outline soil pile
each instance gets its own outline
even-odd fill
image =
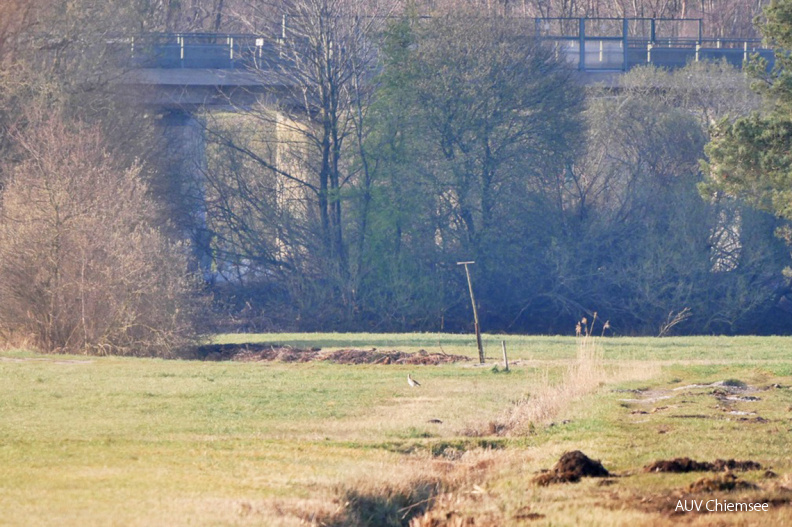
[[[669,460],[658,460],[644,467],[643,472],[650,472],[682,473],[693,472],[709,472],[742,471],[758,470],[762,467],[760,464],[750,460],[742,461],[717,459],[713,462],[699,462],[685,457],[683,458],[676,458]]]
[[[534,482],[541,486],[545,486],[555,483],[577,482],[583,477],[609,477],[609,473],[598,460],[593,460],[580,451],[571,451],[563,454],[551,471],[545,472],[534,478]]]
[[[391,351],[387,351],[350,349],[345,349],[327,353],[321,360],[344,364],[398,364],[421,365],[434,365],[471,360],[464,356],[443,354],[441,353],[428,353],[424,349],[415,354],[395,350]]]
[[[688,491],[693,493],[702,492],[710,492],[727,491],[751,489],[758,488],[754,484],[741,480],[732,474],[728,473],[710,478],[702,478],[689,485]]]
[[[321,348],[303,349],[265,343],[257,344],[213,344],[200,346],[196,351],[196,358],[211,361],[226,361],[230,360],[243,361],[265,361],[278,360],[286,362],[306,362],[315,359]]]
[[[464,356],[441,353],[431,353],[421,350],[417,353],[411,353],[395,350],[388,351],[352,349],[344,349],[332,351],[323,351],[319,348],[302,348],[273,344],[262,343],[260,344],[214,344],[201,346],[196,351],[196,358],[203,360],[216,361],[224,361],[228,360],[249,362],[266,361],[296,362],[327,361],[342,364],[385,364],[434,365],[471,360]]]

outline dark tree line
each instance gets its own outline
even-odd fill
[[[207,289],[216,298],[210,314],[228,329],[467,331],[471,324],[465,276],[457,261],[474,259],[473,280],[485,331],[568,333],[572,321],[595,310],[620,334],[789,332],[788,249],[781,238],[789,213],[785,149],[788,72],[782,55],[774,72],[756,68],[764,87],[755,96],[743,74],[724,64],[694,64],[672,73],[643,68],[622,76],[618,89],[582,87],[552,51],[533,38],[524,16],[703,16],[713,35],[751,35],[750,19],[762,6],[735,0],[694,4],[685,2],[417,2],[406,7],[391,1],[297,0],[269,3],[240,0],[105,2],[6,2],[0,9],[0,172],[2,182],[0,332],[8,340],[29,340],[51,350],[168,354],[190,342],[201,303],[187,269],[189,230],[207,232],[212,258]],[[256,32],[271,35],[279,56],[259,73],[279,79],[279,91],[251,107],[198,113],[207,143],[198,178],[169,152],[159,124],[165,116],[117,98],[117,81],[123,73],[112,53],[120,35],[172,30]],[[766,36],[787,48],[784,1],[767,10]],[[184,189],[202,191],[200,211]],[[120,193],[130,197],[122,203],[102,206]],[[284,14],[289,19],[287,40],[280,39]]]
[[[779,221],[729,196],[700,196],[699,187],[706,179],[699,166],[712,122],[747,113],[759,105],[744,75],[724,64],[693,64],[674,73],[642,68],[622,77],[620,89],[584,89],[573,80],[570,71],[528,33],[521,20],[465,13],[429,19],[408,16],[380,25],[337,26],[339,20],[372,20],[349,11],[351,3],[314,1],[299,4],[315,9],[312,27],[294,22],[310,46],[290,48],[291,63],[301,66],[298,85],[308,105],[268,106],[242,116],[206,115],[211,142],[206,178],[210,182],[211,226],[216,235],[218,290],[245,308],[253,326],[307,329],[395,330],[464,330],[471,324],[465,282],[457,260],[475,260],[474,277],[484,327],[491,331],[566,332],[569,320],[597,310],[621,334],[785,332],[789,316],[777,306],[786,286],[781,272],[789,257],[774,233]],[[340,97],[336,103],[322,97],[326,93]]]

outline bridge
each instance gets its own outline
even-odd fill
[[[196,186],[191,193],[201,197],[201,168],[205,146],[204,131],[194,112],[201,107],[226,108],[237,108],[279,97],[277,90],[279,79],[268,68],[279,59],[280,48],[288,34],[285,18],[281,34],[274,38],[264,35],[195,33],[149,34],[116,41],[114,45],[116,56],[129,67],[122,83],[131,99],[156,108],[161,114],[162,137],[174,155],[169,171],[190,175]],[[759,39],[713,39],[704,37],[701,19],[603,18],[540,18],[518,20],[527,35],[535,36],[554,49],[558,57],[577,69],[580,82],[616,84],[619,75],[638,66],[647,64],[669,69],[678,68],[695,61],[724,60],[740,68],[755,53],[773,63],[773,51],[763,48]],[[202,269],[207,270],[211,262],[210,251],[203,230],[199,228],[192,234],[195,251]],[[197,201],[194,210],[203,210]]]
[[[603,81],[613,85],[619,75],[641,65],[650,65],[670,69],[682,67],[690,62],[724,60],[739,68],[752,56],[757,55],[773,64],[773,50],[763,47],[760,39],[729,39],[705,37],[702,19],[622,18],[537,18],[518,20],[527,34],[534,35],[555,49],[557,55],[577,70],[580,81],[586,84]],[[120,57],[133,67],[124,83],[135,86],[149,86],[150,103],[160,106],[222,105],[226,96],[219,97],[218,89],[245,88],[238,95],[254,98],[268,80],[262,73],[279,53],[279,46],[288,35],[287,22],[284,17],[281,35],[274,37],[266,35],[191,33],[153,34],[142,35],[119,42]]]
[[[741,67],[750,57],[757,54],[772,64],[774,60],[773,50],[762,47],[761,38],[731,39],[705,37],[702,19],[624,18],[546,18],[535,20],[535,33],[544,41],[554,45],[557,51],[563,55],[566,61],[584,73],[611,72],[625,72],[637,66],[648,64],[667,69],[684,67],[689,62],[725,60],[736,67]]]

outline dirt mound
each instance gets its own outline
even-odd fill
[[[311,356],[318,352],[320,348],[304,349],[267,343],[249,343],[247,344],[211,344],[199,346],[195,351],[195,358],[200,360],[217,361],[239,360],[243,361],[254,360],[278,360],[289,359],[296,360],[298,354],[307,353],[306,357]]]
[[[710,471],[712,468],[711,464],[704,462],[698,462],[686,457],[684,458],[677,458],[669,460],[658,460],[644,467],[644,472],[656,472],[679,473],[702,471]]]
[[[736,490],[755,489],[759,487],[751,483],[741,480],[732,474],[728,473],[710,478],[704,477],[690,484],[688,488],[688,492],[696,493],[699,492],[707,492],[730,491]]]
[[[644,467],[643,472],[650,472],[680,473],[695,472],[713,472],[740,471],[759,470],[762,466],[758,463],[750,460],[742,461],[717,459],[713,462],[699,462],[685,457],[683,458],[676,458],[669,460],[658,460]]]
[[[299,362],[322,361],[328,361],[341,364],[388,364],[433,365],[471,360],[466,357],[458,355],[450,355],[442,353],[428,353],[424,349],[415,354],[395,350],[387,351],[352,349],[344,349],[333,351],[323,351],[319,348],[298,348],[277,344],[262,343],[258,344],[214,344],[201,346],[196,350],[195,357],[202,360],[219,361],[229,360],[249,362],[264,361]]]
[[[258,351],[250,350],[245,350],[233,356],[230,360],[247,362],[264,361],[299,362],[309,362],[317,359],[320,352],[318,349],[306,349],[286,347],[272,348]]]
[[[304,349],[266,343],[250,344],[214,344],[199,346],[195,353],[197,359],[212,361],[226,361],[230,360],[241,361],[265,361],[278,360],[286,362],[306,362],[315,359],[321,348]]]
[[[545,472],[534,478],[534,482],[541,486],[545,486],[555,483],[577,482],[583,477],[609,477],[609,473],[598,460],[592,460],[580,451],[571,451],[563,454],[551,471]]]
[[[344,349],[328,353],[321,359],[337,363],[346,364],[398,364],[421,365],[433,365],[456,362],[466,361],[470,359],[463,356],[437,353],[428,353],[424,349],[414,354],[395,350],[391,351],[387,351],[350,349]]]
[[[761,469],[761,465],[757,462],[750,460],[737,461],[733,459],[726,460],[716,459],[713,463],[714,471],[749,471]]]

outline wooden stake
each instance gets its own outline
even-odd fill
[[[509,371],[509,366],[506,349],[506,345],[505,340],[502,340],[502,346],[503,358],[505,366],[505,371]]]

